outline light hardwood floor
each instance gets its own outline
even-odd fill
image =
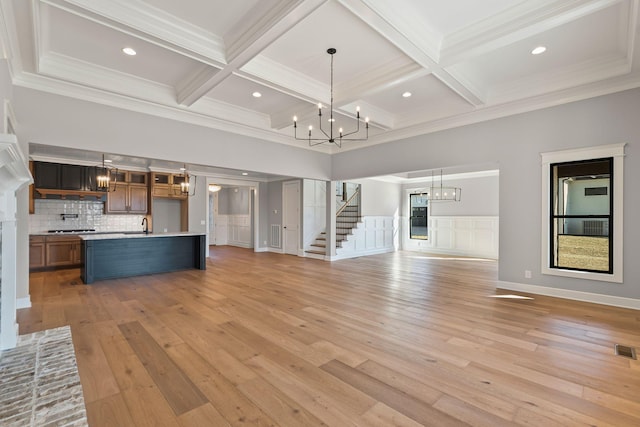
[[[417,426],[421,425],[640,426],[640,363],[613,354],[615,343],[640,347],[640,312],[544,297],[529,300],[505,300],[488,297],[495,293],[497,265],[491,261],[430,258],[422,254],[403,252],[328,263],[315,260],[228,247],[214,248],[205,272],[196,270],[82,285],[78,269],[31,274],[32,308],[18,311],[21,334],[70,324],[91,426]]]

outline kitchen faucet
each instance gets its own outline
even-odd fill
[[[148,224],[148,220],[145,216],[142,220],[143,230],[144,233],[147,234],[149,233]]]

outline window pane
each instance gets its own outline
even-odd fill
[[[586,162],[555,165],[555,191],[556,197],[554,201],[555,209],[555,215],[610,215],[610,209],[610,159],[593,162]]]
[[[601,160],[565,163],[552,165],[552,212],[551,267],[602,272],[611,272],[610,230],[612,229],[611,197],[612,159],[599,159]]]
[[[428,238],[427,219],[427,205],[428,201],[427,194],[419,194],[410,194],[410,210],[411,214],[410,219],[410,239],[420,239],[425,240]]]
[[[605,272],[609,272],[609,252],[610,240],[608,235],[603,234],[604,230],[608,230],[608,221],[576,218],[560,219],[555,220],[556,254],[555,267],[562,268]],[[575,232],[569,233],[563,232],[563,230],[570,230]],[[583,230],[578,231],[579,227]]]

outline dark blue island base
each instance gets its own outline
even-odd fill
[[[123,235],[103,235],[83,236],[82,245],[82,260],[81,277],[85,285],[101,280],[168,272],[189,269],[206,270],[206,240],[204,234],[173,233],[169,234],[127,236]]]

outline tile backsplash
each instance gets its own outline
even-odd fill
[[[103,232],[124,231],[141,231],[143,215],[104,215],[104,202],[73,200],[35,200],[35,214],[29,215],[29,230],[30,234],[45,233],[49,230],[92,229]],[[70,218],[62,219],[62,214],[77,214],[78,218]]]

